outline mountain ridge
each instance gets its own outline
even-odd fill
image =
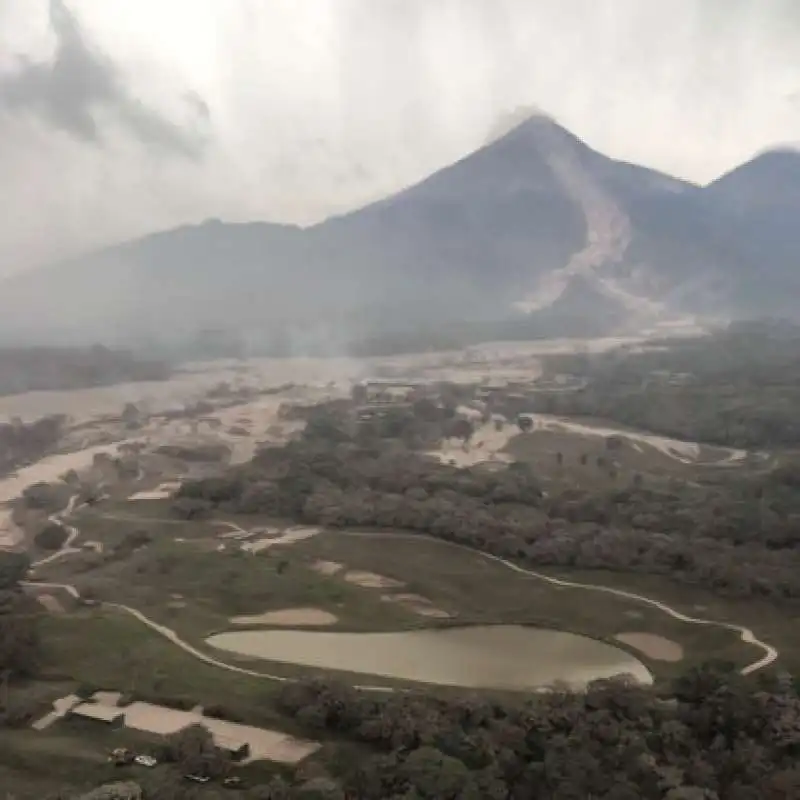
[[[226,223],[216,220],[159,232],[0,282],[0,334],[15,338],[56,336],[125,341],[154,331],[166,338],[184,337],[201,328],[225,326],[268,338],[273,329],[288,325],[326,326],[343,341],[367,332],[423,325],[501,322],[540,317],[567,292],[559,313],[568,319],[570,297],[583,316],[592,312],[591,294],[605,323],[622,330],[685,314],[742,317],[782,300],[795,279],[790,265],[800,249],[784,223],[800,211],[800,156],[797,177],[783,169],[781,198],[757,197],[776,157],[783,164],[788,156],[762,154],[705,187],[601,154],[546,116],[537,114],[417,183],[386,198],[305,228],[266,222]],[[753,295],[766,263],[775,275]],[[566,292],[574,282],[580,291]]]

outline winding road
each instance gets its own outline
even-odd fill
[[[699,625],[719,627],[739,633],[741,642],[755,646],[763,651],[763,656],[740,670],[742,675],[751,674],[768,666],[775,662],[779,656],[779,651],[774,647],[758,639],[751,629],[736,624],[689,616],[678,611],[666,604],[646,596],[602,585],[580,583],[552,577],[520,566],[506,559],[457,543],[416,534],[355,532],[337,531],[339,535],[358,537],[387,536],[395,538],[412,539],[424,538],[428,541],[466,551],[496,562],[513,571],[561,587],[600,592],[624,598],[653,607],[682,622]]]
[[[741,675],[749,675],[774,663],[779,655],[779,650],[757,638],[751,629],[736,624],[689,616],[662,602],[646,596],[602,585],[579,583],[549,576],[520,566],[512,561],[457,543],[417,534],[399,533],[379,533],[344,531],[335,531],[328,534],[356,537],[386,537],[414,540],[424,539],[439,545],[459,549],[497,563],[514,572],[561,587],[609,594],[653,607],[680,621],[691,624],[719,627],[738,633],[742,642],[760,649],[763,653],[762,657],[740,669]],[[173,630],[154,621],[135,608],[117,603],[106,603],[102,605],[128,614],[195,658],[214,667],[253,677],[281,682],[292,682],[296,679],[249,669],[228,663],[203,652],[184,640]],[[34,564],[39,566],[75,551],[70,545],[80,532],[74,527],[68,526],[70,534],[61,550]],[[28,581],[22,585],[63,590],[80,600],[80,593],[74,585],[39,581]],[[390,687],[370,685],[357,685],[358,690],[381,692],[394,691]],[[66,509],[53,517],[63,525],[62,517],[75,508],[75,497]],[[221,523],[227,527],[239,528],[232,523]]]
[[[38,567],[45,565],[75,552],[79,552],[78,549],[71,547],[72,544],[79,535],[79,530],[75,527],[68,524],[63,520],[78,508],[86,504],[77,505],[77,495],[73,495],[69,500],[68,505],[61,511],[53,514],[48,517],[48,522],[59,525],[67,531],[68,535],[60,549],[49,555],[32,563],[31,570],[35,570]]]

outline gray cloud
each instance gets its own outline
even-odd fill
[[[258,219],[306,224],[393,193],[467,154],[509,123],[503,119],[517,108],[539,107],[599,151],[701,182],[708,181],[772,145],[794,142],[800,135],[800,2],[793,0],[499,0],[63,0],[48,7],[51,0],[0,0],[0,163],[6,212],[0,220],[0,276],[150,232],[213,217],[234,221]],[[201,153],[202,159],[160,156]]]
[[[186,130],[173,123],[145,105],[132,95],[111,59],[91,45],[78,21],[62,0],[50,0],[49,20],[57,42],[55,55],[51,62],[38,62],[26,57],[19,57],[17,71],[0,78],[0,113],[27,111],[38,114],[51,124],[84,141],[98,144],[103,141],[102,123],[104,115],[112,118],[123,128],[146,146],[193,158],[201,155],[203,140],[198,130]],[[193,94],[186,98],[187,105],[202,122],[208,119],[208,108],[199,96]]]

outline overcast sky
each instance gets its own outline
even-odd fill
[[[306,222],[368,201],[414,181],[480,145],[498,118],[520,106],[541,107],[598,150],[705,182],[771,144],[800,141],[800,0],[299,0],[0,0],[0,275],[101,244],[208,217]]]

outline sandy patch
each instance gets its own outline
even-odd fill
[[[38,602],[49,612],[53,614],[63,614],[65,610],[57,598],[52,595],[46,594],[42,594],[37,597]]]
[[[348,571],[344,576],[345,581],[363,588],[384,589],[404,587],[405,583],[375,573],[364,571]]]
[[[17,525],[12,521],[12,511],[4,509],[0,511],[0,549],[14,549],[24,538],[24,534]]]
[[[128,497],[128,501],[147,500],[151,500],[168,499],[180,486],[180,482],[166,482],[151,490],[147,490],[134,493]]]
[[[92,466],[94,457],[101,454],[116,456],[124,442],[111,445],[101,445],[70,453],[52,455],[18,471],[0,481],[0,502],[7,502],[20,496],[27,487],[38,482],[45,482],[50,483],[58,481],[62,475],[71,470],[79,472]],[[139,440],[127,440],[131,442]]]
[[[619,633],[614,637],[617,641],[637,649],[647,657],[654,660],[674,663],[682,660],[684,656],[682,645],[658,635],[641,632]]]
[[[464,445],[460,440],[450,439],[444,441],[440,450],[428,453],[444,463],[452,463],[456,466],[462,468],[470,467],[483,462],[511,463],[512,459],[507,453],[501,452],[506,446],[511,438],[519,433],[518,427],[512,423],[505,424],[500,431],[496,430],[495,423],[492,421],[484,425],[477,427],[469,443]]]
[[[445,611],[434,606],[429,599],[417,594],[403,593],[391,595],[381,595],[381,600],[385,602],[395,602],[414,612],[421,616],[438,619],[449,619],[453,616]]]
[[[123,693],[110,691],[98,691],[93,694],[93,700],[100,704],[112,707],[118,707],[122,694]]]
[[[230,619],[231,623],[238,625],[267,625],[300,627],[307,626],[323,626],[335,624],[339,619],[335,615],[322,609],[307,607],[298,607],[267,612],[257,615],[236,616]]]
[[[327,576],[335,575],[343,569],[343,564],[338,562],[322,560],[317,560],[312,564],[312,569],[318,573]]]
[[[240,548],[246,552],[257,553],[275,546],[284,545],[290,545],[316,535],[320,532],[320,528],[316,527],[299,527],[286,529],[281,535],[274,537],[266,538],[243,544]]]
[[[71,695],[58,699],[53,703],[53,710],[41,718],[33,722],[31,726],[34,730],[42,731],[49,727],[54,723],[65,716],[67,712],[82,702],[80,698],[76,695]]]

